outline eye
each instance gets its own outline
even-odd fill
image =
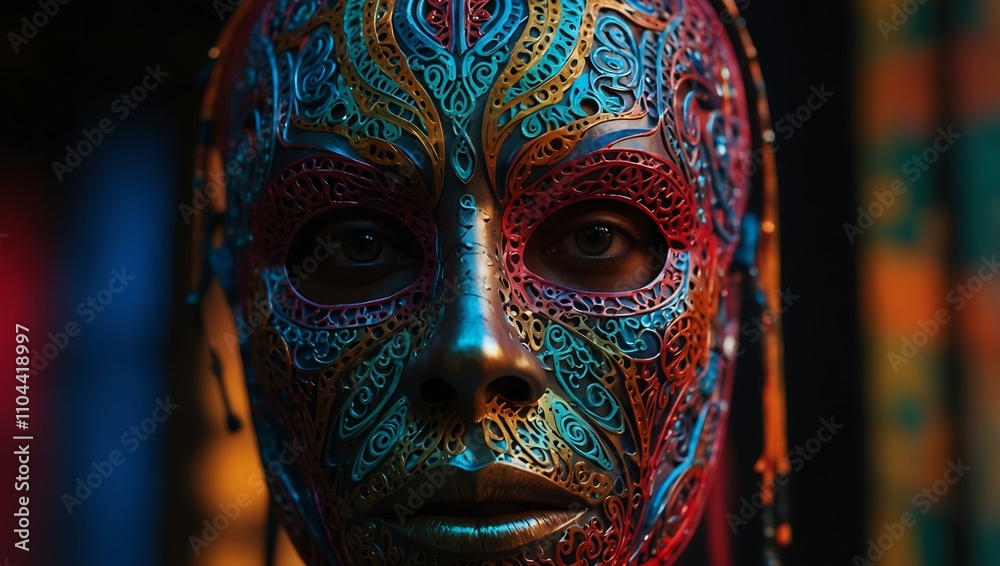
[[[377,259],[381,253],[383,245],[382,240],[377,233],[358,231],[347,234],[342,240],[343,250],[345,255],[348,260],[356,263],[368,263]]]
[[[423,253],[414,234],[395,218],[374,210],[347,207],[311,219],[296,232],[286,258],[286,268],[290,282],[299,294],[314,303],[327,305],[363,302],[385,298],[403,289],[415,279],[423,262]]]
[[[525,246],[525,260],[527,268],[540,277],[562,286],[583,291],[602,292],[621,292],[641,288],[653,280],[660,273],[666,260],[667,246],[656,223],[643,211],[626,202],[604,199],[595,199],[565,207],[544,220],[532,234]]]
[[[577,231],[575,235],[576,243],[577,247],[586,255],[596,256],[606,252],[614,242],[615,238],[615,233],[614,228],[603,225],[594,225]]]

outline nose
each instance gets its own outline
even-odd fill
[[[451,406],[467,422],[479,422],[485,417],[488,404],[495,398],[510,406],[527,405],[536,402],[546,390],[545,372],[537,358],[521,343],[507,319],[501,295],[500,263],[492,252],[495,235],[485,226],[476,225],[465,231],[458,245],[445,261],[444,272],[446,292],[442,292],[443,311],[423,349],[406,365],[402,378],[404,390],[414,403],[427,407]]]

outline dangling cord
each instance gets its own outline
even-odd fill
[[[187,305],[192,308],[196,329],[204,339],[209,351],[210,359],[210,366],[220,390],[226,416],[226,427],[231,432],[237,432],[243,425],[232,409],[229,397],[224,383],[221,359],[217,351],[209,340],[204,328],[203,311],[202,303],[206,292],[214,276],[210,261],[212,235],[216,227],[221,221],[221,214],[205,212],[210,216],[206,219],[205,231],[202,235],[203,240],[202,251],[202,267],[197,288],[189,293],[186,297]]]
[[[744,82],[752,99],[760,133],[757,145],[762,152],[763,159],[759,171],[763,197],[759,244],[754,265],[750,272],[763,325],[762,361],[764,378],[762,394],[763,422],[763,451],[754,468],[763,477],[761,494],[764,504],[765,564],[775,566],[779,564],[777,546],[788,546],[792,539],[789,512],[787,482],[790,469],[787,452],[786,409],[780,293],[780,251],[778,221],[778,181],[773,146],[775,136],[772,128],[763,77],[757,57],[757,51],[752,42],[735,0],[718,0],[731,18],[729,29],[735,44],[741,44]]]
[[[204,338],[209,351],[211,369],[220,391],[226,416],[226,427],[231,432],[237,432],[243,424],[233,411],[224,382],[221,358],[205,333],[202,302],[212,280],[217,275],[212,267],[213,239],[216,229],[223,223],[224,215],[209,208],[202,213],[207,215],[200,236],[201,268],[197,287],[187,295],[186,302],[193,311],[196,328]],[[198,78],[199,82],[207,82],[197,131],[192,188],[194,194],[201,192],[206,200],[210,198],[204,194],[212,138],[215,106],[219,88],[222,69],[217,63],[221,52],[220,47],[228,44],[232,32],[228,26],[223,32],[219,42],[208,51],[208,60]],[[195,248],[197,251],[199,235],[195,234]]]
[[[765,135],[764,154],[764,191],[757,266],[754,281],[763,329],[762,360],[764,379],[762,395],[764,435],[763,451],[755,466],[755,470],[762,475],[762,500],[764,504],[765,564],[772,565],[780,564],[776,546],[786,547],[791,543],[792,533],[789,517],[787,482],[791,470],[787,452],[786,396],[785,391],[783,342],[781,318],[780,257],[777,180],[772,148],[766,136],[774,134],[769,129]]]
[[[785,437],[784,389],[780,364],[776,368],[772,356],[776,344],[780,356],[781,343],[779,309],[770,306],[770,293],[764,285],[762,273],[768,261],[764,247],[769,244],[765,230],[771,227],[763,225],[754,213],[746,213],[741,224],[741,240],[734,256],[734,264],[742,280],[741,285],[744,295],[751,297],[763,327],[762,362],[764,377],[762,386],[763,416],[763,452],[755,465],[755,471],[762,474],[761,495],[764,506],[762,512],[765,539],[764,552],[764,564],[768,566],[780,566],[780,561],[776,546],[788,546],[791,540],[791,531],[788,517],[787,492],[785,488],[789,471]]]

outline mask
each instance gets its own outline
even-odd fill
[[[269,482],[276,511],[307,564],[588,565],[670,564],[693,535],[718,463],[736,351],[739,296],[732,265],[747,199],[752,148],[747,94],[735,50],[716,12],[706,0],[492,0],[286,1],[248,3],[234,18],[218,73],[216,145],[227,187],[224,249],[233,262],[223,278],[237,316],[255,329],[241,348],[260,448],[265,463],[293,445],[298,457]]]

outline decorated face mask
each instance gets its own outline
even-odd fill
[[[746,92],[734,48],[707,0],[340,0],[291,2],[285,0],[245,5],[224,57],[217,137],[228,179],[226,245],[235,261],[232,294],[237,318],[260,322],[242,348],[262,457],[271,462],[288,442],[305,448],[269,485],[281,519],[308,564],[587,565],[665,564],[674,561],[692,535],[712,480],[725,427],[739,305],[731,265],[748,192],[751,145]]]

